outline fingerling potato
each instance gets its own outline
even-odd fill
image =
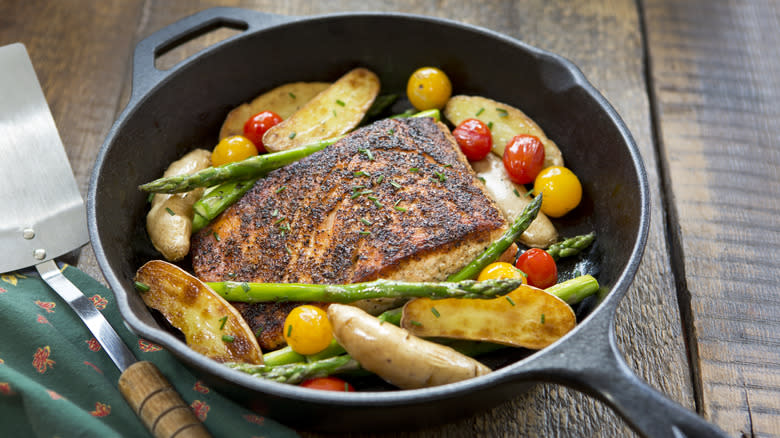
[[[239,312],[230,304],[195,277],[173,264],[159,260],[152,260],[143,265],[136,273],[135,281],[141,285],[140,295],[147,306],[160,311],[167,320],[184,334],[187,345],[197,352],[220,362],[244,362],[254,364],[263,364],[263,356],[255,336]]]
[[[146,226],[151,241],[154,247],[169,261],[180,261],[189,253],[193,214],[193,205],[204,193],[205,188],[199,188],[187,192],[172,194],[155,194],[152,199],[150,211],[147,215]],[[164,177],[187,174],[191,174],[209,167],[211,162],[211,152],[204,149],[196,149],[171,164],[164,173]]]
[[[482,341],[532,349],[541,349],[551,344],[574,328],[576,324],[576,317],[570,306],[558,297],[528,285],[524,285],[506,295],[491,299],[444,299],[434,300],[426,298],[420,298],[409,301],[403,308],[401,326],[416,336],[449,338]]]
[[[421,339],[390,323],[384,323],[360,309],[349,305],[331,304],[328,308],[328,316],[333,327],[334,336],[342,347],[365,369],[375,373],[386,381],[403,389],[411,389],[435,386],[451,383],[486,374],[492,371],[483,364],[448,347]]]
[[[357,68],[347,73],[311,100],[291,116],[267,131],[263,137],[263,144],[269,152],[276,152],[345,134],[357,126],[373,103],[380,90],[380,82],[376,74],[364,68]]]
[[[250,117],[263,111],[272,111],[278,115],[284,120],[288,118],[302,107],[318,94],[332,85],[326,82],[295,82],[279,86],[258,96],[249,103],[245,103],[233,109],[227,116],[221,128],[219,135],[219,140],[234,135],[244,135],[243,127]]]
[[[444,115],[452,124],[456,126],[466,119],[475,118],[480,120],[491,127],[492,143],[492,152],[502,158],[505,146],[515,135],[526,134],[538,137],[544,146],[545,153],[544,168],[554,165],[563,166],[563,156],[556,144],[546,136],[544,132],[533,120],[520,110],[509,105],[479,96],[468,96],[461,95],[450,98],[444,110]]]

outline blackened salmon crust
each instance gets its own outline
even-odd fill
[[[429,118],[413,118],[400,120],[388,119],[358,130],[330,147],[274,172],[262,179],[239,201],[193,237],[193,264],[196,274],[205,281],[303,282],[308,283],[345,283],[371,280],[384,276],[402,261],[434,250],[445,251],[471,237],[490,232],[504,225],[505,221],[500,212],[484,194],[470,167],[445,127]]]

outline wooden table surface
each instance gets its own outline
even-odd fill
[[[653,387],[720,426],[731,436],[780,436],[780,239],[780,172],[780,103],[780,31],[780,3],[769,0],[699,0],[686,2],[674,0],[484,0],[477,2],[446,0],[344,0],[332,1],[202,0],[196,1],[130,0],[85,1],[4,0],[0,2],[0,46],[19,41],[26,44],[59,129],[82,193],[86,193],[89,177],[97,152],[129,94],[132,50],[140,39],[183,17],[212,6],[235,6],[288,15],[311,15],[339,11],[397,11],[443,17],[493,29],[571,59],[618,110],[632,132],[641,150],[650,180],[652,219],[647,247],[636,279],[620,306],[615,327],[619,344],[631,368]],[[633,432],[603,403],[569,388],[542,383],[529,392],[491,410],[452,424],[402,434],[398,436],[627,436]],[[77,266],[102,280],[91,249],[85,248]]]

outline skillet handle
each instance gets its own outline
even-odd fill
[[[605,402],[631,426],[641,436],[654,438],[669,437],[681,438],[688,437],[729,437],[722,430],[688,409],[671,400],[636,376],[628,366],[619,351],[614,334],[614,312],[602,311],[564,342],[548,347],[537,360],[532,361],[530,373],[533,377],[562,384],[594,396]],[[616,306],[616,302],[605,304]]]
[[[246,9],[226,7],[214,7],[184,18],[157,31],[139,42],[134,53],[131,104],[162,82],[174,72],[186,66],[189,59],[180,62],[169,70],[160,70],[155,67],[155,60],[158,56],[211,31],[224,27],[230,28],[241,32],[202,50],[202,52],[210,51],[230,42],[248,32],[264,29],[278,24],[294,21],[297,17],[265,13]]]

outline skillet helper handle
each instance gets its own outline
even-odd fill
[[[211,436],[204,426],[195,416],[191,409],[181,398],[174,388],[153,363],[146,361],[141,361],[135,363],[126,369],[119,378],[119,390],[132,408],[150,432],[157,438],[189,437],[200,438],[207,438]]]
[[[532,365],[531,375],[537,378],[563,384],[596,397],[605,402],[631,426],[639,435],[650,438],[708,438],[729,437],[723,431],[694,412],[671,400],[636,376],[628,366],[619,351],[614,332],[614,307],[612,312],[602,311],[566,341],[549,347]],[[614,301],[607,305],[616,306],[618,301]]]
[[[126,107],[133,107],[132,103],[162,82],[168,77],[187,64],[188,60],[182,61],[169,70],[160,70],[155,67],[155,60],[158,56],[190,41],[213,30],[223,27],[243,31],[201,50],[204,52],[214,50],[230,42],[246,33],[267,28],[275,25],[292,21],[298,17],[266,13],[252,10],[228,7],[214,7],[186,17],[159,30],[142,40],[137,45],[134,54],[131,102]]]

